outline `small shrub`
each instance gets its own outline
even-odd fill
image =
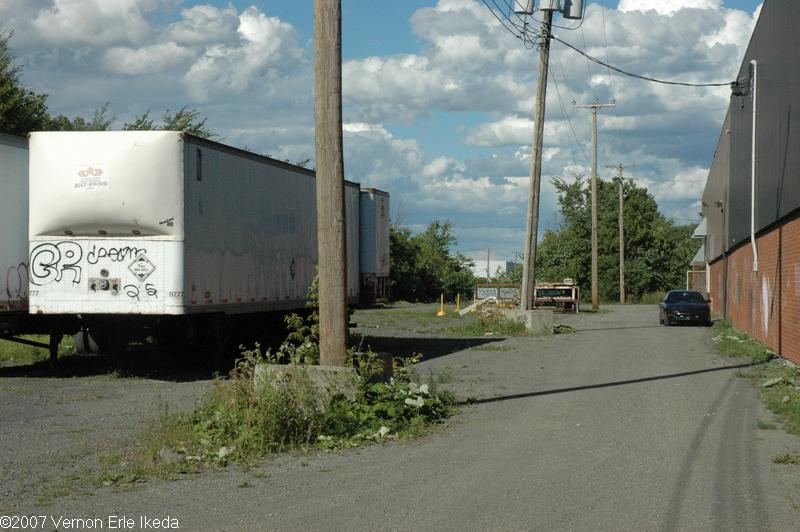
[[[763,403],[784,423],[784,429],[787,433],[800,435],[800,385],[800,369],[796,368],[782,367],[775,365],[763,375],[782,378],[781,382],[766,388],[762,388],[760,393]]]
[[[370,351],[350,350],[349,363],[358,370],[359,382],[354,399],[336,395],[321,402],[319,391],[311,381],[302,377],[304,365],[295,364],[301,371],[292,373],[290,378],[270,380],[268,384],[257,386],[255,376],[257,365],[274,364],[279,357],[257,347],[244,351],[229,379],[216,381],[201,406],[190,414],[162,417],[158,430],[149,436],[148,460],[155,463],[163,449],[183,454],[186,460],[197,463],[225,465],[229,462],[244,462],[276,452],[294,449],[307,449],[313,446],[328,448],[356,445],[363,442],[418,435],[430,424],[443,420],[450,414],[454,400],[452,394],[438,389],[434,381],[421,383],[411,366],[420,360],[418,355],[395,362],[395,377],[388,382],[375,382],[375,377],[383,373],[382,360]]]
[[[800,465],[800,454],[796,453],[784,453],[776,455],[773,459],[773,462],[777,464],[789,464]]]
[[[499,309],[487,307],[475,312],[473,321],[465,325],[457,327],[452,327],[448,330],[454,334],[470,336],[483,336],[487,335],[510,336],[524,336],[529,334],[529,333],[524,323],[515,319],[507,317]]]

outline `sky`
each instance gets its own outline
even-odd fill
[[[485,260],[489,248],[493,259],[512,260],[524,245],[538,53],[510,34],[481,0],[342,0],[344,150],[346,178],[391,193],[393,221],[420,232],[434,219],[452,221],[460,252]],[[224,143],[294,162],[314,158],[313,69],[313,0],[0,0],[0,25],[14,32],[11,44],[26,85],[47,95],[51,113],[87,116],[108,100],[116,129],[149,109],[152,117],[186,106],[199,110]],[[608,165],[636,165],[624,174],[653,193],[662,212],[680,224],[698,222],[699,202],[730,97],[729,88],[692,88],[654,84],[613,73],[554,41],[551,54],[544,139],[540,233],[561,223],[551,179],[591,174],[591,111],[573,108],[571,103],[616,102],[616,107],[598,112],[598,175],[605,180],[615,175]],[[695,82],[728,82],[735,77],[762,3],[755,0],[606,0],[589,2],[580,29],[554,29],[554,35],[623,70],[662,79]],[[554,23],[575,28],[576,24],[557,15]]]

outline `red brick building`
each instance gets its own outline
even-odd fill
[[[800,365],[800,52],[800,32],[795,28],[800,17],[800,3],[796,0],[766,0],[742,62],[703,195],[702,206],[705,228],[706,281],[714,312],[729,319],[736,328],[754,337],[787,359]]]

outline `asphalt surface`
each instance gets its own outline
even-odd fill
[[[743,361],[714,355],[707,327],[659,327],[656,306],[611,307],[602,314],[557,319],[576,328],[576,333],[543,338],[427,339],[419,344],[433,354],[419,366],[421,371],[452,374],[452,387],[459,396],[472,402],[436,433],[413,442],[378,445],[350,451],[276,457],[246,471],[236,468],[190,476],[176,481],[151,481],[134,490],[100,489],[93,494],[66,496],[41,507],[32,498],[0,501],[2,512],[83,518],[125,514],[136,519],[173,517],[186,530],[800,530],[800,467],[771,463],[776,453],[800,451],[800,440],[781,431],[758,429],[758,421],[771,422],[771,415],[762,409],[750,381],[737,375]],[[8,450],[26,445],[27,431],[2,438],[5,468],[12,461]],[[383,320],[380,332],[369,328],[368,318],[358,319],[376,343],[392,341],[392,328]],[[8,399],[0,400],[0,423],[13,411]],[[0,379],[0,393],[8,393],[9,380],[25,386],[29,380]]]

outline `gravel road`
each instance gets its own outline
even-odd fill
[[[395,338],[385,320],[376,328],[365,313],[356,318],[371,342],[428,354],[420,370],[453,375],[451,385],[459,396],[473,401],[437,433],[410,443],[388,443],[344,452],[280,456],[246,470],[232,468],[171,481],[151,481],[134,490],[101,489],[94,493],[58,498],[42,506],[26,495],[18,472],[0,490],[2,512],[85,518],[125,514],[132,517],[175,518],[184,530],[796,530],[800,521],[800,468],[771,463],[776,453],[800,451],[800,440],[777,430],[758,429],[758,421],[771,422],[771,415],[763,410],[749,381],[736,375],[742,361],[714,355],[707,327],[659,327],[654,306],[609,307],[603,314],[559,317],[577,332],[544,338],[438,338],[426,332],[425,339]],[[0,378],[0,440],[3,474],[48,461],[47,446],[56,453],[72,445],[73,435],[38,432],[56,418],[65,418],[88,442],[124,436],[156,391],[184,405],[191,402],[205,382],[104,381]],[[67,401],[69,394],[88,394],[86,399]]]

